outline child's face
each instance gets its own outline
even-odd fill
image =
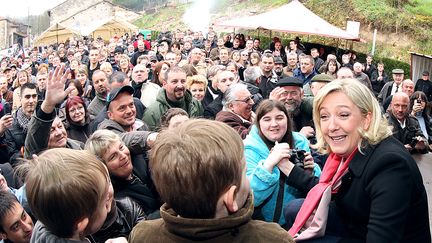
[[[100,202],[96,212],[95,212],[89,220],[89,223],[86,229],[85,235],[89,235],[99,231],[106,219],[107,215],[111,210],[112,203],[114,196],[113,198],[114,193],[111,181],[110,182],[108,178],[108,182],[107,182],[105,194],[102,201]]]

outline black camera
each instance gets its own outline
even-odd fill
[[[290,154],[290,160],[295,166],[299,166],[300,168],[304,168],[304,163],[305,155],[306,151],[305,150],[301,150],[293,149]]]
[[[419,141],[417,138],[418,137],[413,137],[411,140],[410,144],[409,144],[413,149]]]

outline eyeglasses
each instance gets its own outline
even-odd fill
[[[235,100],[235,101],[247,103],[247,104],[250,103],[251,99],[253,102],[253,96],[249,96],[244,99],[240,100]]]

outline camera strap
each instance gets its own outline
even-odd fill
[[[274,216],[273,218],[273,222],[278,223],[280,219],[282,211],[285,185],[286,177],[286,176],[284,173],[280,172],[279,184],[279,188],[277,198]]]

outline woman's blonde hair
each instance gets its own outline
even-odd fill
[[[85,150],[86,150],[98,157],[99,159],[105,163],[102,158],[103,158],[103,156],[107,151],[110,147],[111,145],[118,141],[122,142],[119,136],[115,133],[109,130],[103,129],[101,129],[96,131],[90,136],[86,142],[85,146]]]
[[[323,87],[314,99],[313,108],[313,119],[315,124],[317,143],[312,146],[322,153],[328,153],[332,151],[329,146],[325,141],[322,133],[320,121],[320,108],[323,102],[328,95],[335,92],[340,92],[344,94],[359,108],[361,113],[365,116],[369,113],[371,114],[371,120],[367,131],[360,127],[359,126],[358,131],[362,139],[358,145],[359,151],[368,144],[374,145],[377,144],[386,138],[392,135],[392,130],[383,114],[382,113],[377,100],[370,90],[356,79],[343,79],[333,81]]]
[[[17,72],[16,77],[13,83],[13,87],[16,88],[21,87],[21,84],[19,82],[19,77],[21,74],[25,74],[23,75],[27,76],[27,81],[28,83],[32,81],[30,74],[25,70],[21,70]]]
[[[195,75],[187,77],[186,81],[186,85],[187,89],[191,89],[189,88],[194,84],[203,84],[204,86],[204,90],[206,90],[208,85],[208,81],[205,77],[205,76],[198,74],[199,75]]]

